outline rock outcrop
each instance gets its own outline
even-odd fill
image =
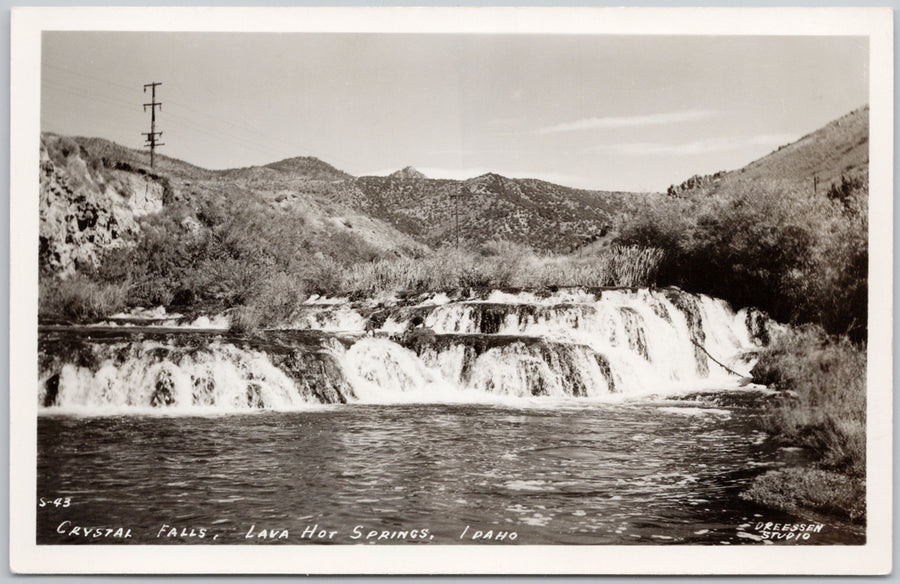
[[[403,180],[422,180],[427,179],[426,175],[411,166],[408,166],[389,175],[388,177]]]
[[[74,140],[45,133],[41,138],[39,255],[41,268],[64,277],[72,274],[76,269],[95,266],[104,250],[125,244],[124,236],[140,230],[136,218],[160,211],[167,199],[171,197],[171,189],[166,179],[140,167],[91,155]]]

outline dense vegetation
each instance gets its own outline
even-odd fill
[[[828,337],[820,327],[808,326],[788,331],[762,356],[754,371],[758,380],[782,391],[770,414],[762,420],[763,427],[782,444],[807,448],[814,456],[815,468],[773,470],[758,478],[744,497],[763,504],[795,512],[806,509],[844,517],[856,522],[865,522],[866,430],[866,345],[854,343],[845,337]]]
[[[847,334],[860,341],[866,336],[868,251],[867,246],[867,184],[861,180],[853,182],[843,199],[831,198],[830,191],[804,192],[791,183],[759,182],[729,186],[713,194],[686,198],[671,198],[662,204],[647,207],[620,224],[618,240],[624,244],[663,248],[667,253],[659,275],[660,282],[723,298],[739,307],[752,305],[769,312],[777,321],[799,323],[817,323],[831,334]]]
[[[326,232],[307,226],[305,214],[281,211],[258,197],[248,196],[231,199],[201,194],[141,220],[141,228],[131,245],[108,249],[98,266],[83,269],[81,275],[63,281],[51,274],[42,275],[41,310],[44,317],[72,320],[95,317],[123,307],[160,305],[193,311],[215,312],[249,303],[272,292],[269,288],[276,285],[283,297],[294,283],[297,297],[308,291],[328,286],[328,271],[335,265],[376,260],[384,253],[362,239],[341,231]],[[100,307],[102,299],[110,300],[111,306]]]

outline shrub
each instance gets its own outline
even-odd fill
[[[114,284],[93,282],[85,276],[77,274],[69,278],[65,279],[43,277],[39,279],[39,319],[44,320],[61,320],[69,322],[86,322],[114,314],[124,308],[129,286],[125,283]]]
[[[243,193],[232,199],[217,193],[196,195],[191,204],[175,202],[161,213],[143,218],[141,232],[132,245],[109,251],[98,268],[91,272],[90,277],[97,282],[134,281],[126,302],[132,305],[162,304],[166,305],[190,303],[192,307],[218,311],[237,306],[261,303],[261,289],[273,289],[266,282],[278,281],[280,275],[290,274],[294,285],[305,292],[328,294],[341,292],[344,267],[349,265],[379,258],[381,253],[357,235],[309,228],[303,214],[273,208],[253,193]],[[194,216],[196,220],[191,227],[185,221]]]
[[[619,220],[617,241],[622,244],[665,250],[665,258],[659,266],[659,280],[661,285],[677,285],[690,291],[706,293],[727,300],[737,307],[754,306],[766,311],[779,321],[820,324],[831,334],[849,334],[854,340],[863,340],[866,334],[868,249],[867,244],[867,185],[858,179],[848,186],[848,195],[839,202],[824,194],[812,196],[787,182],[769,181],[728,185],[709,195],[666,198]]]
[[[230,316],[230,331],[238,333],[245,333],[254,332],[261,328],[262,318],[260,311],[255,306],[240,306],[231,311]]]
[[[827,194],[831,199],[838,201],[848,209],[852,209],[854,195],[865,187],[862,177],[847,177],[841,174],[841,184],[832,183]]]

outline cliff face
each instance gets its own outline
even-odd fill
[[[39,255],[41,268],[65,276],[72,274],[76,269],[94,266],[103,250],[125,244],[124,235],[138,232],[139,228],[136,218],[160,211],[171,191],[167,180],[140,167],[93,156],[73,140],[45,133],[41,138]]]

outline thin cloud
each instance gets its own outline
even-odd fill
[[[738,149],[748,146],[761,146],[772,147],[785,144],[795,140],[797,136],[790,134],[764,134],[745,138],[721,138],[693,141],[679,144],[642,142],[613,144],[598,146],[590,149],[614,152],[622,154],[643,156],[648,155],[694,155]]]
[[[640,127],[683,123],[705,119],[717,116],[722,112],[714,110],[689,110],[686,111],[630,116],[594,117],[548,126],[536,131],[540,134],[575,131],[590,129],[602,129]]]

